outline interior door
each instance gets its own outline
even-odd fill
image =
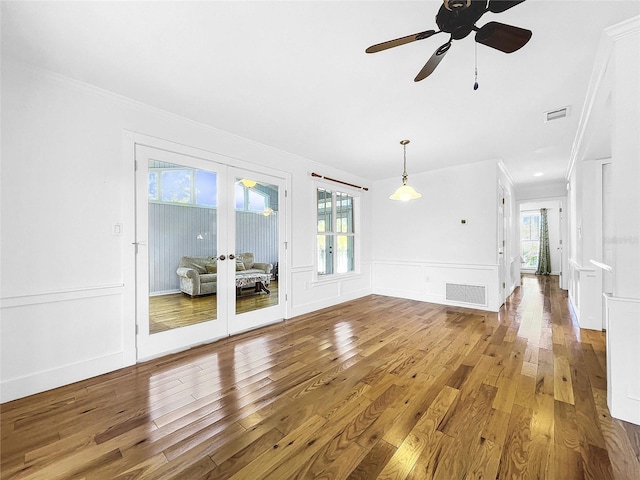
[[[206,160],[136,144],[136,314],[138,359],[146,359],[229,335],[227,302],[219,300],[226,298],[230,272],[225,268],[216,267],[226,265],[224,253],[227,249],[224,225],[229,222],[228,213],[226,166]],[[194,279],[178,276],[178,269],[191,272],[200,267],[202,282],[196,291],[193,283],[182,285],[181,282]],[[195,294],[184,293],[181,289]]]
[[[206,159],[136,144],[136,314],[138,359],[146,359],[211,341],[283,319],[285,314],[286,270],[285,216],[285,179],[267,174],[240,169]]]

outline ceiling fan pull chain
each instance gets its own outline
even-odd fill
[[[477,65],[477,42],[474,42],[475,56],[475,79],[473,89],[476,90],[479,88],[479,85],[477,81],[478,72]]]

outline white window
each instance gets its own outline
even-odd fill
[[[149,201],[156,203],[165,203],[206,207],[217,207],[217,178],[216,173],[188,168],[149,168]]]
[[[331,275],[348,273],[356,271],[357,233],[354,225],[356,216],[355,207],[357,203],[355,197],[346,193],[318,187],[316,191],[317,227],[317,275],[324,277]]]
[[[149,201],[153,203],[165,203],[213,208],[217,208],[217,175],[213,172],[184,167],[173,166],[166,163],[164,167],[152,167],[149,171]],[[235,186],[235,210],[263,213],[270,208],[270,202],[269,189],[263,186],[246,187],[238,182]]]
[[[540,224],[540,215],[539,211],[521,211],[520,226],[521,258],[521,268],[526,269],[536,269],[538,265],[539,244]]]

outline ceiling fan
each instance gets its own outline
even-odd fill
[[[449,33],[451,38],[437,49],[414,79],[415,82],[421,81],[432,73],[444,57],[451,46],[453,40],[459,40],[468,36],[472,31],[476,32],[475,41],[506,53],[511,53],[521,48],[528,42],[532,35],[532,31],[492,21],[479,28],[474,24],[487,12],[501,13],[523,2],[525,0],[445,0],[435,18],[439,31],[429,30],[373,45],[366,49],[366,53],[374,53],[416,41],[428,38],[439,33]]]

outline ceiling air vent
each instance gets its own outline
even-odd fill
[[[549,111],[545,112],[545,122],[549,122],[555,120],[567,117],[570,113],[570,108],[569,106],[563,107]]]

